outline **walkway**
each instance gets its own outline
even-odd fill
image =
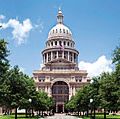
[[[74,116],[71,116],[63,114],[56,114],[53,116],[49,116],[43,119],[81,119]]]

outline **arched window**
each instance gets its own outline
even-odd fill
[[[55,45],[57,45],[57,41],[55,41]]]
[[[63,29],[63,33],[65,33],[65,29]]]
[[[54,34],[54,29],[53,32]]]
[[[60,42],[59,40],[59,45],[62,46],[61,40]]]
[[[66,43],[64,40],[64,45],[65,47]]]
[[[57,34],[57,30],[56,28],[56,32]]]
[[[53,46],[53,42],[51,42],[51,46]]]
[[[67,29],[67,33],[68,35],[68,31]]]
[[[62,30],[60,28],[60,33],[62,33]]]
[[[67,44],[69,47],[69,42]]]

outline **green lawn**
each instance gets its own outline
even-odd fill
[[[14,115],[3,115],[5,116],[0,116],[0,119],[14,119]],[[18,119],[39,119],[36,117],[30,117],[26,118],[25,115],[18,115]],[[40,119],[40,117],[38,118]]]
[[[120,119],[120,115],[107,115],[107,119]],[[104,116],[102,115],[96,115],[96,119],[104,119]],[[84,119],[90,119],[90,117],[84,117]]]

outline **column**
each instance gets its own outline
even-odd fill
[[[64,51],[62,51],[62,57],[64,60]]]
[[[44,63],[44,53],[43,55],[43,65]]]
[[[64,112],[64,103],[63,105],[63,114]]]
[[[74,62],[74,53],[72,53],[72,62]]]
[[[64,48],[64,42],[62,40],[62,45]]]
[[[57,46],[59,46],[59,41],[57,41]]]
[[[68,61],[71,61],[69,60],[69,56],[70,54],[68,50]]]
[[[72,87],[74,86],[71,86],[71,96],[73,96],[73,88]]]
[[[57,60],[58,58],[58,50],[57,52]]]
[[[46,62],[48,62],[48,53],[46,53],[47,56],[46,59],[47,57]]]
[[[53,46],[55,46],[55,41],[53,41]]]
[[[75,95],[75,85],[73,88],[73,95]]]
[[[51,89],[49,85],[48,87],[48,94],[50,97],[51,93]]]
[[[45,91],[47,94],[47,86],[45,86]]]
[[[56,112],[58,112],[58,107],[56,103]]]
[[[53,59],[53,52],[51,50],[51,62]]]
[[[69,101],[71,99],[72,95],[72,86],[70,86],[69,93]]]

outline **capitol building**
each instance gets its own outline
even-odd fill
[[[42,52],[43,62],[43,66],[40,70],[36,70],[33,72],[33,76],[36,84],[36,89],[45,91],[49,96],[52,96],[55,102],[55,104],[54,111],[60,113],[65,111],[64,106],[65,102],[67,102],[74,94],[75,96],[76,91],[82,87],[90,82],[90,80],[87,76],[87,74],[88,74],[86,70],[79,70],[78,65],[78,60],[79,52],[75,47],[75,42],[73,39],[72,33],[70,29],[64,24],[64,17],[62,11],[59,9],[57,16],[57,24],[49,31],[47,40],[45,44],[45,48]]]

